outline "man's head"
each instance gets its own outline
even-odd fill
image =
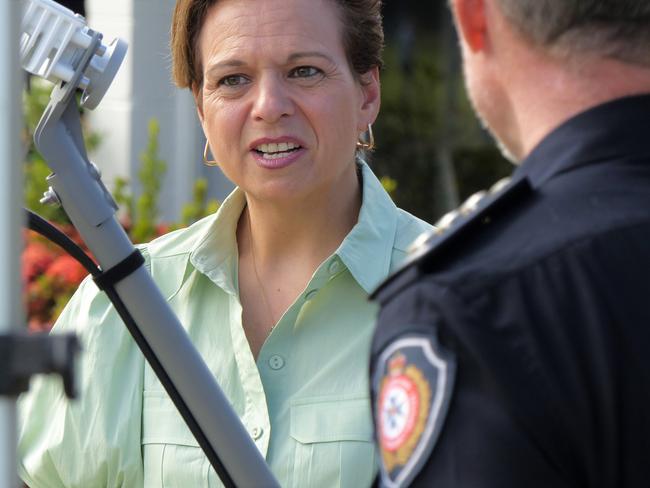
[[[643,65],[650,67],[650,1],[646,0],[497,0],[498,5],[505,16],[518,31],[535,45],[555,51],[558,55],[571,56],[593,53],[625,62]]]
[[[543,136],[568,117],[599,103],[621,96],[650,91],[650,0],[451,0],[462,45],[467,88],[478,114],[512,159],[522,159]]]

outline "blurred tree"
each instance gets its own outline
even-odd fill
[[[148,135],[147,148],[140,154],[141,163],[138,174],[142,189],[141,193],[138,197],[135,205],[130,207],[135,210],[135,217],[131,233],[135,242],[145,242],[153,238],[156,233],[156,226],[159,221],[158,208],[158,201],[162,184],[162,180],[167,168],[166,162],[159,157],[159,122],[155,119],[150,119],[148,127]]]
[[[382,74],[382,107],[375,129],[377,148],[373,157],[373,166],[379,176],[388,176],[397,181],[393,194],[397,204],[431,223],[472,193],[488,186],[501,177],[511,173],[511,165],[501,157],[490,138],[478,123],[464,92],[457,41],[446,2],[388,1],[384,5],[386,35],[385,68]]]

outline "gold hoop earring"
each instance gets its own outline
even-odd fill
[[[368,124],[367,130],[359,136],[359,140],[357,142],[357,148],[364,150],[369,151],[373,150],[375,146],[375,142],[374,135],[372,129],[372,125]]]
[[[206,166],[211,166],[209,167],[217,166],[220,164],[214,160],[209,160],[208,157],[209,149],[210,151],[209,144],[209,143],[206,139],[206,141],[203,154],[203,161]]]

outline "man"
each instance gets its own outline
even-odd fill
[[[381,460],[380,484],[386,486],[477,487],[648,487],[650,481],[650,0],[451,0],[462,49],[467,89],[477,112],[508,155],[519,162],[511,180],[469,200],[412,253],[412,260],[374,294],[382,308],[373,346],[371,370],[373,406]]]

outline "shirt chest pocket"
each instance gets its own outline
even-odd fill
[[[290,434],[295,443],[293,474],[291,486],[298,487],[327,487],[356,488],[370,486],[376,472],[376,459],[373,436],[369,398],[341,399],[320,398],[294,400],[291,405]]]
[[[220,486],[214,483],[214,477],[210,475],[211,467],[206,457],[167,395],[161,391],[149,391],[145,390],[143,398],[143,414],[142,449],[144,469],[144,488],[209,487]]]

